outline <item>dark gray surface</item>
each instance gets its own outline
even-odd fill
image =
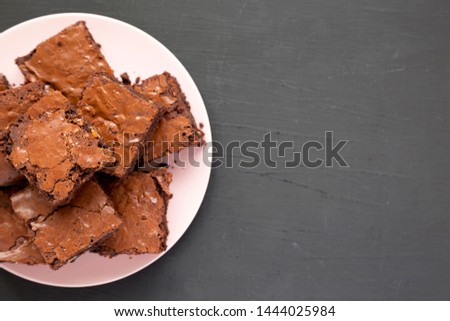
[[[205,200],[195,221],[184,237],[165,257],[138,274],[110,285],[84,289],[58,289],[34,284],[0,271],[0,299],[144,299],[148,300],[245,299],[378,299],[450,299],[450,168],[449,164],[450,112],[450,1],[400,1],[166,1],[129,1],[127,5],[108,1],[6,1],[0,2],[0,30],[40,15],[68,11],[99,13],[126,21],[148,32],[168,47],[183,63],[196,81],[208,109],[215,139],[225,143],[231,140],[262,139],[263,134],[271,130],[277,141],[294,140],[297,148],[310,139],[323,140],[325,130],[333,130],[336,138],[351,140],[342,152],[350,168],[291,169],[259,167],[255,169],[214,169]]]

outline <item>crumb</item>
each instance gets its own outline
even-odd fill
[[[120,75],[120,76],[122,80],[122,83],[126,85],[131,85],[131,81],[129,76],[128,73],[125,72]]]

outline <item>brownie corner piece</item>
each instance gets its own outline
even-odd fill
[[[8,157],[12,165],[18,170],[25,175],[32,185],[36,185],[53,205],[62,205],[67,203],[75,191],[97,171],[105,165],[111,163],[111,159],[99,145],[99,140],[90,132],[86,130],[86,126],[81,118],[77,118],[75,111],[70,103],[60,92],[52,91],[30,107],[17,125],[11,126],[7,148]]]
[[[79,190],[69,204],[57,209],[43,221],[31,223],[32,227],[36,234],[34,243],[42,254],[46,262],[51,268],[56,270],[60,268],[64,265],[75,260],[78,256],[87,251],[100,242],[108,237],[121,226],[122,221],[111,204],[110,200],[98,184],[93,180],[85,183]]]
[[[116,79],[105,73],[96,73],[91,76],[83,92],[77,107],[81,114],[92,126],[116,157],[117,163],[115,167],[105,170],[107,173],[120,178],[126,176],[133,170],[137,160],[145,147],[144,143],[153,132],[161,116],[161,107],[156,103],[154,103],[144,96],[138,93],[128,86],[121,83]]]
[[[146,144],[147,150],[146,159],[150,161],[181,150],[186,147],[193,146],[203,146],[205,143],[203,131],[198,127],[195,119],[191,112],[191,107],[177,79],[168,72],[152,76],[142,81],[142,83],[133,85],[135,90],[163,106],[163,114],[153,134]]]
[[[129,254],[131,255],[153,253],[155,254],[163,252],[167,246],[166,242],[169,231],[167,225],[167,216],[168,202],[171,197],[169,186],[172,180],[172,176],[168,171],[166,167],[148,172],[135,171],[115,185],[109,194],[113,205],[123,221],[123,225],[108,239],[97,246],[95,251],[102,255],[111,257],[120,254]]]
[[[69,98],[71,102],[76,104],[87,80],[90,74],[96,72],[105,72],[112,75],[113,71],[107,62],[100,49],[100,45],[95,41],[84,21],[79,21],[62,30],[58,33],[39,44],[32,52],[25,56],[16,58],[16,63],[28,82],[32,82],[39,79],[50,84]]]

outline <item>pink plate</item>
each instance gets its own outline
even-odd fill
[[[126,71],[133,80],[139,75],[142,79],[167,70],[178,79],[191,105],[192,111],[198,123],[203,122],[206,142],[212,141],[209,119],[203,100],[192,78],[177,58],[165,47],[153,37],[131,25],[108,17],[82,13],[65,13],[40,17],[24,22],[9,29],[0,34],[0,72],[6,75],[10,83],[17,85],[23,83],[23,77],[14,62],[15,58],[27,54],[41,42],[68,26],[80,20],[84,20],[97,42],[101,44],[103,54],[118,75]],[[164,253],[158,255],[120,256],[111,259],[90,253],[86,253],[70,264],[57,271],[53,271],[46,266],[30,266],[15,264],[0,264],[0,267],[22,278],[42,284],[65,287],[81,287],[105,284],[124,278],[143,269],[160,258]],[[178,241],[194,219],[205,195],[210,176],[211,168],[203,159],[207,151],[198,148],[182,151],[180,158],[186,160],[190,152],[199,163],[198,165],[186,163],[182,168],[169,159],[170,171],[174,174],[171,189],[174,195],[169,205],[168,214],[169,234],[166,253]]]

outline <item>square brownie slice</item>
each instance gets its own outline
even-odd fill
[[[6,77],[2,74],[0,72],[0,91],[6,90],[10,88],[9,82],[8,82]]]
[[[9,139],[7,143],[7,151],[10,161],[14,167],[25,175],[32,185],[37,186],[43,195],[54,205],[61,205],[66,204],[81,185],[92,177],[94,173],[106,165],[111,163],[112,158],[106,155],[105,150],[99,146],[100,142],[89,130],[88,126],[76,113],[67,99],[60,92],[54,91],[46,95],[34,105],[29,108],[19,123],[10,127]]]
[[[100,50],[100,45],[95,42],[84,21],[79,21],[38,45],[30,54],[16,59],[16,63],[24,75],[27,81],[33,81],[40,79],[48,83],[52,84],[54,88],[62,92],[72,103],[76,104],[90,74],[94,72],[105,72],[112,75],[113,71],[108,64]]]
[[[135,84],[134,89],[138,92],[146,96],[155,102],[160,103],[163,107],[164,113],[157,126],[146,147],[147,152],[146,156],[148,162],[171,153],[177,152],[188,146],[201,146],[206,143],[203,139],[204,133],[199,129],[193,116],[190,110],[190,106],[176,78],[166,71],[162,74],[153,76],[145,80],[140,84]]]
[[[169,200],[171,196],[169,188],[172,178],[172,176],[165,167],[148,173],[144,172],[136,171],[130,174],[131,175],[106,189],[117,212],[123,220],[123,225],[108,239],[99,245],[95,250],[103,255],[112,257],[118,254],[133,254],[160,253],[166,249],[166,241],[168,233],[166,214]]]
[[[103,240],[108,237],[121,226],[122,221],[113,208],[109,199],[100,186],[94,181],[88,181],[79,190],[71,202],[67,205],[57,209],[45,219],[38,219],[31,223],[32,229],[35,233],[34,242],[35,246],[40,250],[46,262],[53,269],[58,269],[67,263],[74,260],[80,255],[91,248],[98,242]],[[39,194],[34,194],[34,197],[39,197]]]
[[[137,93],[132,89],[106,74],[95,74],[90,78],[77,107],[83,116],[92,126],[104,142],[108,145],[111,152],[113,152],[117,162],[116,166],[107,170],[107,173],[111,174],[117,177],[123,177],[132,171],[139,155],[144,148],[143,142],[153,133],[155,127],[159,120],[161,111],[159,106],[143,96]]]
[[[21,115],[25,113],[29,108],[32,105],[41,99],[45,93],[45,87],[43,83],[38,82],[36,83],[29,84],[0,92],[0,186],[7,186],[14,185],[19,182],[24,178],[10,163],[6,158],[5,146],[2,140],[7,133],[11,124],[16,123]]]
[[[39,251],[32,241],[32,236],[26,225],[14,214],[10,200],[10,192],[8,191],[0,190],[0,262],[6,262],[30,264],[30,265],[35,264],[44,263],[44,260]]]

